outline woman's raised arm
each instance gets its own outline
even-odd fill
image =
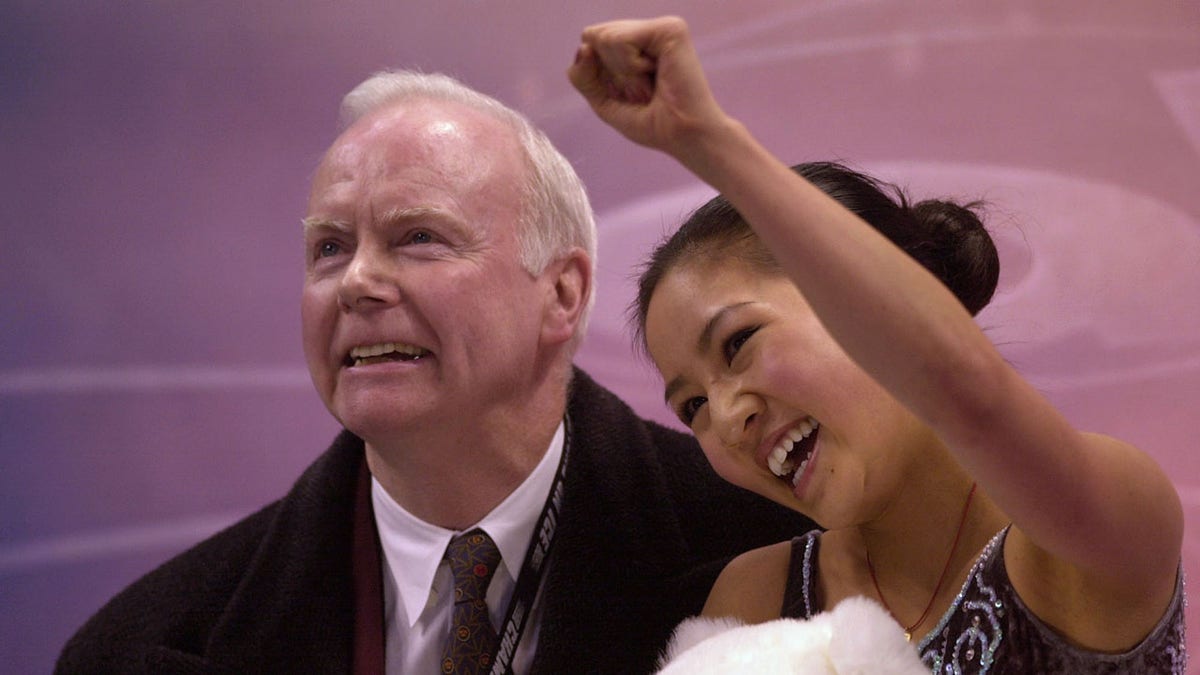
[[[1036,594],[1102,590],[1106,606],[1144,607],[1147,615],[1162,611],[1173,590],[1182,537],[1182,511],[1174,487],[1151,458],[1125,442],[1075,430],[1053,406],[1006,363],[958,300],[932,275],[867,224],[792,171],[763,148],[742,125],[724,113],[710,91],[684,21],[669,17],[645,21],[619,21],[587,28],[569,77],[601,118],[631,140],[668,153],[724,195],[742,214],[800,290],[840,346],[892,395],[927,423],[1016,525],[1009,546],[1015,584]],[[1053,589],[1039,581],[1048,574],[1058,577]]]

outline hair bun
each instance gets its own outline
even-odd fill
[[[953,292],[973,316],[989,303],[997,286],[999,274],[999,258],[994,242],[976,211],[982,207],[981,201],[963,205],[944,200],[931,199],[918,202],[908,208],[916,233],[910,240],[895,242],[935,275]]]

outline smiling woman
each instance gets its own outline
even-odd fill
[[[666,399],[721,477],[809,516],[828,529],[747,553],[730,563],[712,589],[704,613],[760,623],[784,617],[810,618],[848,598],[865,595],[883,604],[934,672],[1183,672],[1186,667],[1180,551],[1183,525],[1179,498],[1163,471],[1136,447],[1109,437],[1078,431],[1003,359],[971,318],[990,301],[1000,277],[997,250],[972,207],[935,199],[911,204],[902,192],[838,164],[783,165],[714,102],[682,19],[612,22],[587,28],[568,76],[600,117],[633,141],[664,151],[721,192],[652,253],[640,280],[636,312],[644,345],[666,383]]]

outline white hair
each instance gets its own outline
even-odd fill
[[[553,145],[549,139],[524,116],[493,98],[472,89],[448,75],[405,70],[377,72],[345,95],[341,107],[341,121],[344,129],[369,113],[400,102],[422,99],[457,103],[484,113],[509,127],[526,155],[527,179],[522,196],[521,221],[518,229],[521,263],[531,274],[540,274],[549,263],[576,247],[583,249],[591,261],[593,278],[572,342],[572,349],[582,340],[594,299],[594,273],[596,257],[596,230],[593,213],[584,187],[570,163]]]

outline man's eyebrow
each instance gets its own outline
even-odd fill
[[[389,225],[393,225],[415,220],[434,220],[454,224],[462,224],[462,219],[452,212],[441,208],[425,206],[395,208],[385,212],[377,221]],[[306,231],[319,228],[347,231],[351,230],[353,226],[347,221],[319,216],[308,216],[300,219]]]
[[[709,351],[717,325],[732,311],[754,303],[750,301],[743,301],[723,307],[712,315],[705,324],[697,339],[697,354],[703,354]],[[664,400],[668,402],[678,389],[682,387],[684,383],[682,377],[675,377],[665,386]]]
[[[461,220],[450,212],[436,207],[420,206],[416,207],[394,208],[384,213],[379,221],[388,224],[394,224],[414,220],[425,219],[436,220],[453,223],[457,223]]]
[[[350,225],[343,221],[314,216],[308,216],[301,219],[304,231],[307,234],[318,229],[331,230],[342,232],[348,232],[350,229]]]

